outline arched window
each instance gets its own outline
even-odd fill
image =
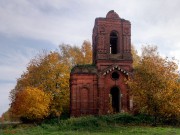
[[[110,54],[117,54],[117,50],[118,38],[117,34],[115,32],[111,32],[110,37]]]

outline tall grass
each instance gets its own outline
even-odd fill
[[[15,135],[56,135],[54,134],[59,135],[64,134],[73,135],[78,134],[76,135],[87,134],[101,135],[108,134],[117,134],[117,135],[121,134],[125,135],[144,134],[150,135],[151,134],[159,134],[159,135],[167,133],[170,135],[171,134],[180,134],[180,129],[178,128],[166,127],[153,127],[149,126],[153,123],[153,118],[149,116],[143,115],[139,115],[135,116],[128,114],[112,114],[114,115],[94,116],[84,116],[84,117],[64,119],[59,121],[58,119],[53,119],[44,121],[42,124],[38,125],[18,125],[18,127],[12,127],[7,129],[1,130],[1,134],[5,135],[9,135],[12,133]]]
[[[87,131],[96,130],[100,130],[105,127],[113,126],[118,125],[147,125],[153,122],[153,118],[148,116],[142,115],[137,116],[133,116],[129,114],[115,114],[113,115],[94,116],[87,116],[76,118],[70,118],[66,120],[62,120],[58,123],[60,131],[61,130],[89,130]],[[53,124],[55,124],[55,122],[50,123]]]

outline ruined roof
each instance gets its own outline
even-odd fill
[[[87,65],[76,65],[76,66],[72,68],[71,73],[76,73],[83,74],[81,73],[95,74],[97,73],[97,69],[95,65],[89,64],[85,64]]]

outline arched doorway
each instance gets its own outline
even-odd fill
[[[117,87],[113,87],[113,89],[112,87],[110,91],[111,97],[111,103],[113,111],[114,112],[120,112],[120,95],[119,97],[120,93],[119,88]]]

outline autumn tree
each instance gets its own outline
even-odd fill
[[[139,63],[134,70],[134,72],[133,79],[130,79],[128,83],[130,87],[133,97],[135,106],[140,112],[155,116],[155,120],[158,117],[162,116],[167,118],[170,117],[174,117],[179,118],[180,116],[180,86],[178,82],[178,75],[177,71],[178,67],[174,60],[170,60],[167,58],[163,58],[159,55],[157,51],[157,47],[148,46],[142,48],[142,55],[140,60]]]
[[[61,60],[60,61],[60,57],[59,53],[55,52],[48,53],[44,52],[44,53],[38,55],[38,56],[31,60],[27,68],[27,71],[18,79],[17,84],[14,90],[11,91],[11,93],[12,107],[14,104],[14,102],[17,102],[16,96],[19,91],[23,91],[26,87],[33,87],[42,90],[48,94],[51,94],[53,98],[51,102],[50,113],[50,115],[55,116],[59,116],[62,112],[63,110],[68,108],[69,104],[69,77],[69,71],[67,65],[63,64]]]
[[[61,59],[63,60],[63,63],[67,64],[69,66],[69,70],[70,69],[74,66],[78,64],[92,64],[92,47],[90,42],[88,41],[84,41],[81,47],[68,45],[67,44],[63,44],[59,45]]]
[[[11,116],[10,118],[9,110],[5,112],[4,112],[0,118],[0,122],[4,123],[2,122],[6,121],[11,121]]]
[[[39,120],[44,118],[48,116],[50,111],[49,112],[51,100],[51,95],[46,93],[41,90],[37,88],[29,87],[28,87],[23,90],[18,92],[16,95],[15,101],[12,105],[11,111],[17,116],[22,117],[20,118],[25,118],[29,120]]]
[[[60,51],[50,52],[51,53],[44,52],[38,55],[30,61],[30,62],[27,68],[27,71],[23,73],[19,79],[17,81],[15,88],[11,91],[10,95],[11,101],[11,107],[13,108],[17,101],[17,97],[19,92],[23,91],[28,87],[38,88],[39,89],[48,94],[51,94],[52,98],[49,111],[50,116],[60,116],[62,112],[63,113],[67,113],[69,110],[69,100],[70,96],[69,83],[70,73],[71,69],[74,65],[79,64],[91,63],[92,55],[90,42],[86,41],[85,40],[82,46],[83,47],[72,46],[64,44],[60,45],[59,50],[60,48]]]
[[[140,60],[140,56],[139,56],[137,51],[134,46],[135,45],[131,45],[131,51],[133,58],[133,68],[136,68],[138,65]]]
[[[81,48],[81,51],[83,55],[82,60],[83,58],[82,62],[84,62],[81,64],[92,64],[92,46],[90,42],[88,41],[84,41]],[[78,62],[77,64],[79,64]]]

